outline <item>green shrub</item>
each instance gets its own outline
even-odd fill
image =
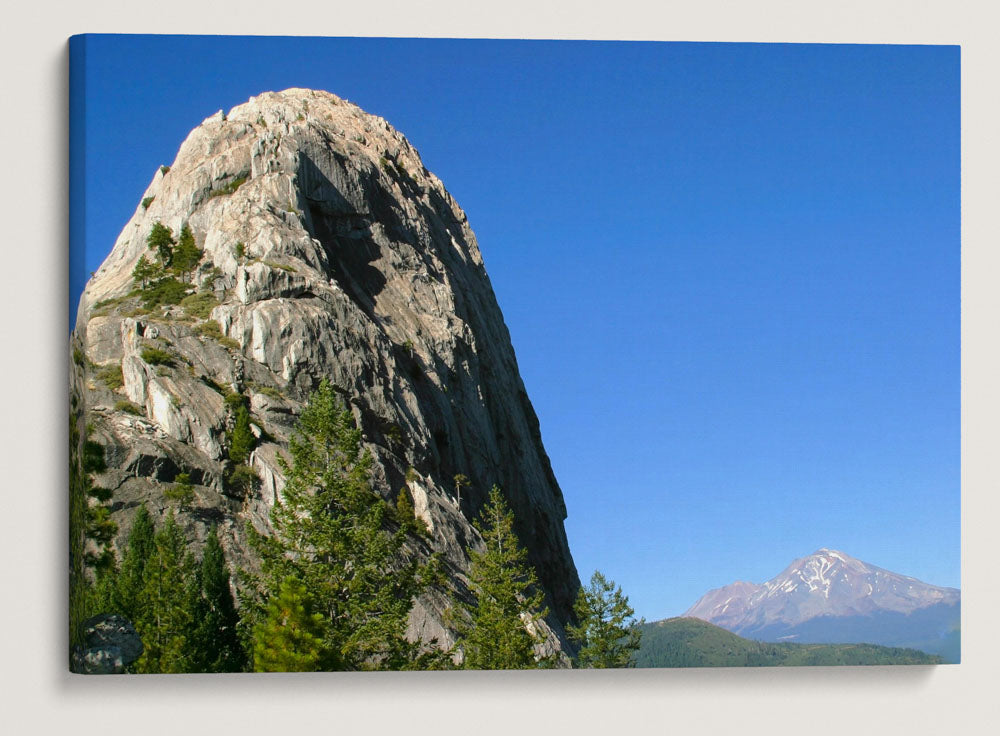
[[[73,362],[80,367],[84,367],[86,363],[86,359],[84,353],[80,349],[75,347],[73,350]]]
[[[182,508],[187,508],[194,499],[194,490],[188,473],[180,473],[176,476],[174,484],[164,490],[164,496],[170,500],[177,501]]]
[[[224,396],[226,392],[221,385],[209,376],[205,375],[199,377],[200,381],[218,393]]]
[[[142,199],[141,205],[144,210],[147,210],[148,208],[154,200],[156,196],[150,196]]]
[[[87,491],[87,495],[95,499],[101,503],[105,503],[113,497],[113,492],[109,489],[98,487],[90,487]]]
[[[110,390],[115,390],[123,386],[123,380],[122,367],[120,363],[104,366],[96,375],[96,378],[104,383]]]
[[[128,297],[114,297],[98,301],[93,307],[95,310],[117,305],[123,302]]]
[[[155,347],[147,346],[142,349],[141,354],[141,358],[147,363],[151,365],[162,366],[174,366],[174,357],[171,353]]]
[[[247,494],[259,484],[260,478],[254,469],[246,465],[236,465],[226,480],[229,488]]]
[[[138,416],[145,416],[145,411],[136,404],[128,400],[121,400],[115,403],[115,410],[120,411]]]
[[[159,306],[179,304],[187,294],[190,287],[172,277],[167,277],[159,280],[142,289],[139,293],[145,307],[151,309]]]
[[[210,319],[200,323],[194,328],[194,332],[199,336],[208,337],[216,339],[223,337],[221,329],[216,321]]]
[[[226,408],[232,411],[235,411],[241,407],[246,408],[247,404],[247,400],[245,396],[238,392],[234,391],[229,391],[224,396],[224,404]]]
[[[291,266],[273,261],[266,260],[261,262],[273,269],[279,269],[284,271],[294,273],[298,271],[295,268]]]
[[[170,166],[165,165],[161,165],[160,170],[161,174],[166,175],[170,170]]]
[[[425,522],[416,516],[415,511],[414,504],[410,496],[408,489],[404,487],[400,489],[396,500],[395,513],[398,522],[403,528],[421,535],[426,535],[430,532]]]
[[[192,294],[185,297],[181,300],[180,304],[188,316],[195,318],[204,319],[208,318],[213,308],[218,305],[218,301],[211,292],[200,292],[202,293]]]
[[[232,180],[228,183],[220,188],[211,190],[208,195],[209,198],[231,195],[233,193],[248,180],[248,175],[242,175]]]
[[[234,254],[237,260],[240,261],[246,256],[246,246],[244,242],[240,241],[235,244],[234,249]]]
[[[278,389],[273,387],[251,382],[247,384],[250,389],[256,392],[275,399],[283,399],[283,395]]]
[[[240,343],[236,340],[226,336],[222,332],[217,322],[213,320],[208,320],[197,325],[194,329],[195,333],[203,337],[208,337],[214,339],[222,346],[231,349],[236,350],[240,350]]]

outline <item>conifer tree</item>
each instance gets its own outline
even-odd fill
[[[229,457],[236,465],[246,464],[254,443],[254,437],[250,427],[250,416],[245,404],[241,403],[236,407],[232,436],[230,440]]]
[[[178,502],[180,508],[185,509],[189,507],[195,497],[193,484],[189,473],[178,473],[172,486],[164,489],[164,496],[170,500]]]
[[[116,559],[110,543],[118,527],[110,518],[110,491],[95,486],[93,475],[106,469],[103,446],[87,438],[88,428],[82,432],[75,418],[71,416],[69,430],[70,445],[69,450],[69,550],[70,554],[69,585],[70,643],[80,644],[83,622],[91,616],[100,613],[115,569]]]
[[[428,534],[428,528],[424,520],[416,516],[415,509],[411,496],[405,485],[398,493],[395,507],[396,511],[396,517],[399,524],[407,530],[423,535]]]
[[[197,248],[194,236],[189,226],[185,223],[182,228],[172,253],[171,268],[184,278],[197,266],[202,256],[202,251]]]
[[[134,623],[144,645],[144,652],[135,665],[138,672],[155,673],[182,672],[189,671],[187,636],[191,625],[191,569],[192,561],[185,553],[185,542],[171,510],[162,529],[155,535],[153,550],[145,566],[143,578],[144,583]]]
[[[239,619],[230,587],[230,575],[216,529],[213,528],[206,541],[201,562],[196,571],[195,580],[196,595],[193,610],[193,625],[189,639],[190,669],[197,672],[239,672],[245,668],[246,659],[237,634]]]
[[[153,522],[144,503],[136,512],[127,541],[121,566],[115,578],[113,595],[109,608],[120,613],[130,620],[135,622],[139,614],[144,586],[144,578],[146,565],[155,548],[155,534]]]
[[[468,580],[476,601],[470,606],[464,606],[465,617],[454,622],[459,633],[458,647],[463,651],[463,666],[468,669],[520,669],[544,666],[549,662],[535,660],[534,647],[542,642],[535,625],[548,613],[543,607],[543,593],[537,586],[536,574],[527,561],[527,551],[521,547],[513,529],[514,517],[497,486],[493,486],[488,502],[474,524],[483,536],[485,548],[482,552],[470,548],[471,568]]]
[[[158,221],[155,222],[147,239],[147,244],[149,248],[155,252],[162,267],[166,268],[171,265],[174,245],[172,230]]]
[[[288,577],[300,580],[316,613],[322,616],[323,669],[398,669],[414,666],[420,660],[420,645],[409,642],[405,636],[408,615],[415,597],[424,586],[430,567],[401,560],[408,530],[401,525],[390,531],[390,506],[370,488],[372,457],[361,449],[361,437],[350,411],[344,408],[328,381],[323,381],[306,406],[289,444],[291,463],[282,462],[287,482],[270,516],[275,535],[266,538],[250,532],[262,560],[263,586],[267,598],[278,596]]]
[[[142,255],[133,270],[132,274],[134,287],[140,289],[144,289],[152,282],[162,275],[162,269],[152,262],[144,255]]]
[[[640,644],[641,633],[634,618],[634,612],[620,587],[596,570],[591,578],[588,586],[581,587],[574,605],[574,611],[580,623],[567,627],[570,637],[580,645],[575,664],[583,668],[621,668],[634,666],[632,659]]]
[[[304,583],[292,574],[283,579],[277,592],[269,598],[264,619],[254,630],[253,654],[254,670],[258,672],[288,672],[319,671],[330,668],[324,657],[328,650],[325,640],[327,626],[323,614],[313,611],[313,605]]]
[[[110,517],[111,491],[94,486],[93,474],[103,472],[106,468],[103,445],[87,439],[88,428],[81,433],[79,423],[71,416],[69,431],[69,507],[69,604],[70,644],[79,644],[82,634],[82,623],[91,616],[104,612],[106,601],[110,598],[116,567],[116,558],[111,542],[117,531],[117,525]]]

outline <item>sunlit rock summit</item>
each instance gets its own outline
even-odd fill
[[[166,513],[165,489],[183,472],[194,484],[194,501],[178,518],[188,538],[202,540],[214,524],[233,567],[254,567],[243,529],[246,521],[266,530],[269,510],[285,481],[278,460],[305,400],[325,377],[345,396],[374,458],[374,487],[389,501],[405,486],[431,534],[411,551],[421,559],[440,551],[450,586],[462,596],[469,564],[466,547],[481,544],[473,523],[493,484],[500,485],[517,519],[517,531],[547,595],[550,648],[565,647],[564,629],[579,582],[562,524],[567,510],[542,443],[538,422],[522,382],[508,332],[466,216],[407,140],[384,120],[326,92],[294,89],[259,95],[226,113],[213,114],[189,134],[171,165],[156,171],[136,210],[82,296],[73,343],[86,358],[73,366],[72,389],[95,441],[104,444],[108,467],[98,481],[113,491],[120,546],[137,506],[144,501],[155,517]],[[191,291],[211,295],[198,306],[174,304],[144,310],[130,297],[135,267],[150,252],[147,241],[156,222],[178,234],[186,224],[203,256],[190,277]],[[226,490],[226,440],[234,421],[223,397],[233,389],[248,396],[257,443],[248,463],[263,481],[248,498],[235,497]],[[420,599],[410,622],[416,634],[454,640],[441,619],[448,600],[434,593]],[[167,353],[167,360],[149,360],[149,347]],[[469,478],[469,486],[455,485],[458,474]]]

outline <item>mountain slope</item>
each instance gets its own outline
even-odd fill
[[[72,347],[85,358],[72,365],[71,385],[81,421],[104,448],[108,467],[97,481],[112,491],[120,545],[140,502],[161,518],[170,505],[163,493],[184,472],[193,482],[195,500],[179,519],[189,540],[202,540],[214,524],[233,567],[255,567],[243,528],[247,521],[266,531],[269,511],[285,480],[279,458],[306,398],[324,377],[332,381],[348,402],[374,460],[374,486],[390,502],[404,486],[431,535],[413,543],[412,555],[422,558],[440,552],[451,589],[467,596],[468,547],[482,544],[472,524],[494,483],[500,486],[517,519],[517,530],[548,598],[548,648],[565,648],[564,630],[579,583],[563,527],[566,507],[541,440],[539,424],[521,380],[511,342],[467,217],[401,134],[384,121],[326,92],[293,89],[260,95],[224,114],[220,111],[189,133],[171,166],[159,169],[111,252],[82,295]],[[190,272],[180,278],[188,295],[134,290],[133,277],[141,258],[155,258],[147,242],[158,223],[177,236],[186,225],[203,255]],[[234,491],[225,480],[233,467],[226,452],[235,431],[231,393],[247,396],[256,440],[248,462],[262,481],[249,495]],[[448,599],[434,593],[419,600],[411,622],[413,632],[450,643],[452,634],[442,620]],[[460,474],[470,479],[459,500],[454,477]]]
[[[740,637],[722,628],[695,618],[678,617],[645,624],[640,627],[642,633],[641,646],[635,657],[636,667],[718,667],[840,665],[939,664],[941,658],[911,649],[892,648],[866,644],[815,644],[765,643]]]
[[[960,590],[930,585],[858,560],[838,551],[823,548],[811,555],[795,560],[781,573],[763,584],[737,583],[707,592],[683,615],[699,618],[746,637],[768,641],[790,640],[816,642],[867,642],[885,645],[915,647],[945,655],[948,661],[957,661],[957,632],[960,620]]]

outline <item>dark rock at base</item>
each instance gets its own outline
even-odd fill
[[[116,614],[102,614],[91,618],[84,622],[84,645],[73,649],[71,671],[81,674],[122,674],[126,667],[136,661],[141,655],[144,649],[142,641],[131,622],[123,616]]]

